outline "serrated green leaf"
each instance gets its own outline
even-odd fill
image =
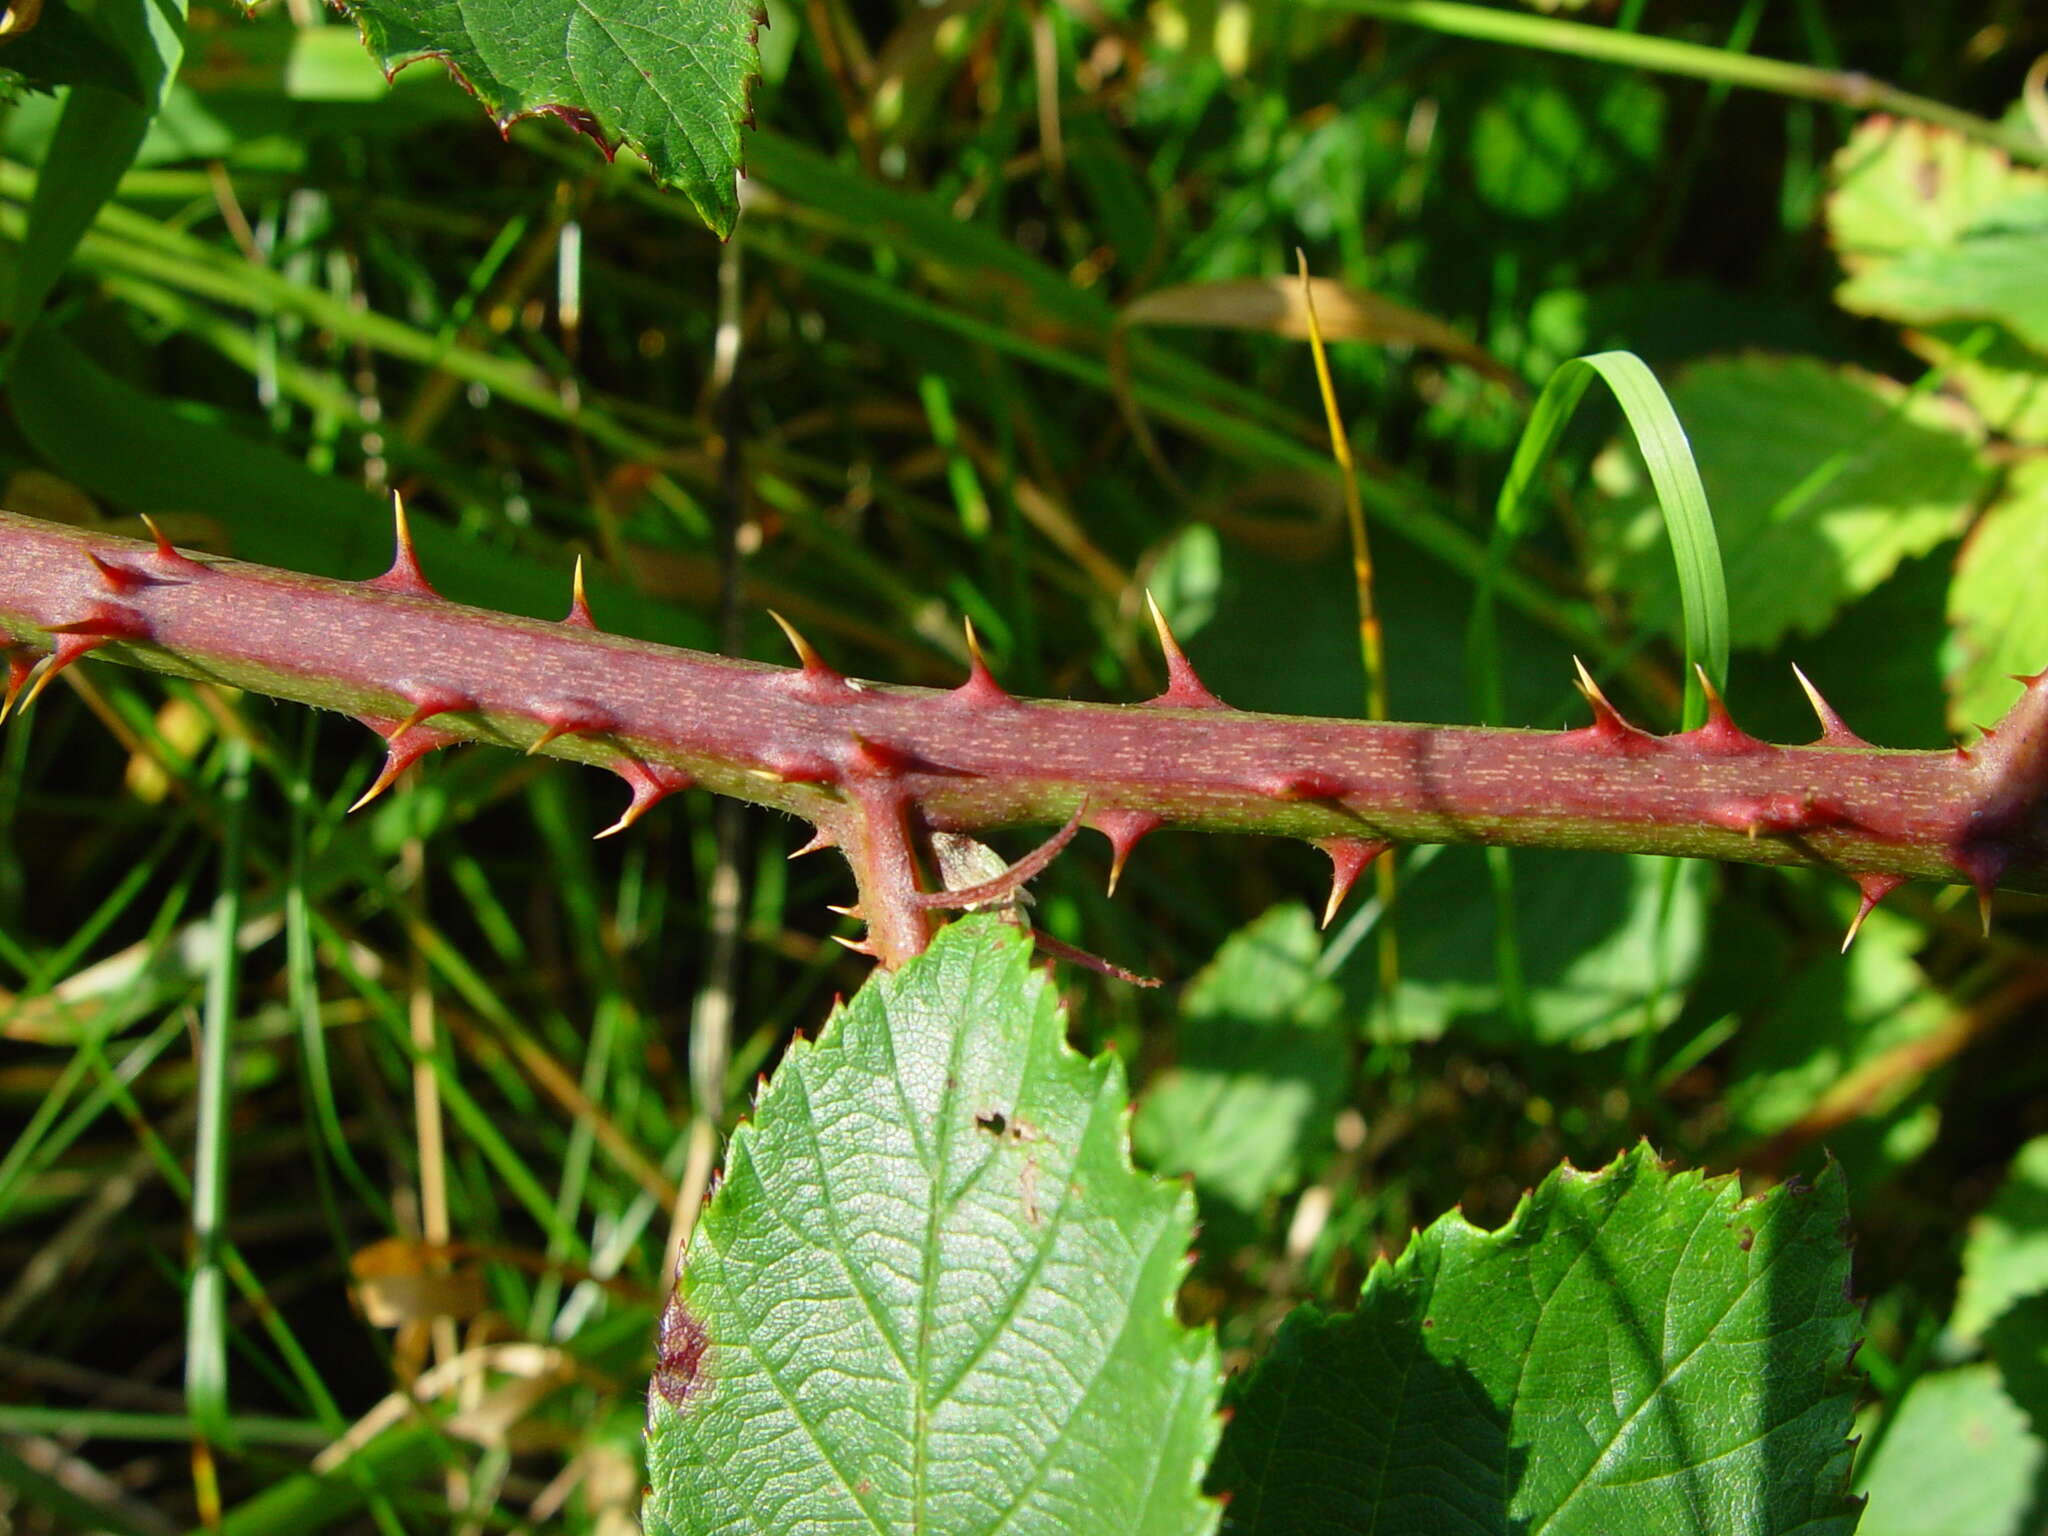
[[[795,1044],[729,1148],[726,1179],[700,1221],[664,1325],[664,1359],[650,1397],[648,1533],[858,1531],[972,1533],[1203,1533],[1216,1521],[1198,1483],[1216,1434],[1217,1365],[1209,1336],[1177,1325],[1171,1309],[1192,1234],[1192,1198],[1131,1169],[1125,1138],[1123,1073],[1113,1058],[1082,1059],[1067,1047],[1052,990],[1031,968],[1029,939],[1001,921],[970,917],[945,928],[926,955],[872,981],[831,1018],[815,1044]]]
[[[2048,188],[2048,178],[2037,171],[2013,166],[2006,154],[1947,129],[1918,121],[1880,117],[1865,120],[1836,155],[1830,168],[1835,184],[1825,209],[1829,235],[1845,268],[1856,274],[1916,250],[1938,249],[1950,245],[1989,210],[2015,196]]]
[[[1705,362],[1682,375],[1670,392],[1690,435],[1725,552],[1731,642],[1741,647],[1769,648],[1791,633],[1818,634],[1839,608],[1885,581],[1903,559],[1925,553],[1957,531],[1991,479],[1973,438],[1973,418],[1937,399],[1911,398],[1886,381],[1811,358],[1749,355]],[[1604,579],[1630,594],[1642,623],[1678,635],[1681,610],[1655,504],[1642,500],[1633,516],[1597,521],[1589,528]]]
[[[2003,1390],[2026,1415],[2037,1439],[2048,1432],[2048,1295],[2033,1295],[2015,1303],[2002,1314],[1985,1335],[1985,1345],[1998,1369]]]
[[[1949,1329],[1965,1342],[1977,1339],[2016,1301],[2048,1290],[2048,1137],[2038,1137],[2026,1143],[2014,1158],[2005,1180],[1990,1204],[1971,1221],[1963,1253],[1961,1281]]]
[[[1134,1126],[1134,1141],[1146,1163],[1163,1173],[1190,1173],[1203,1193],[1247,1216],[1300,1181],[1305,1157],[1316,1144],[1325,1144],[1343,1089],[1347,1045],[1334,1026],[1342,994],[1315,974],[1322,943],[1308,909],[1291,903],[1270,911],[1224,942],[1215,959],[1189,984],[1175,1038],[1176,1060],[1147,1091]]]
[[[1801,1119],[1832,1091],[1858,1088],[1860,1073],[1892,1052],[1945,1026],[1954,1006],[1932,986],[1914,957],[1925,942],[1924,929],[1915,921],[1880,908],[1871,913],[1846,957],[1829,952],[1801,964],[1779,986],[1767,1017],[1740,1034],[1721,1105],[1736,1144],[1748,1145],[1780,1132]],[[1879,1114],[1922,1085],[1916,1074],[1868,1086],[1864,1114]],[[1854,890],[1838,893],[1843,923],[1854,910]]]
[[[1846,1365],[1853,1335],[1841,1177],[1832,1167],[1812,1190],[1783,1187],[1746,1202],[1733,1179],[1666,1174],[1645,1146],[1592,1175],[1566,1167],[1549,1176],[1499,1231],[1481,1232],[1453,1213],[1419,1235],[1397,1261],[1375,1266],[1353,1314],[1324,1317],[1310,1307],[1289,1318],[1268,1357],[1239,1389],[1211,1485],[1233,1491],[1225,1529],[1239,1533],[1350,1533],[1367,1530],[1567,1536],[1621,1533],[1848,1534],[1856,1520],[1845,1494],[1851,1451]]]
[[[2010,675],[2036,673],[2048,666],[2048,604],[2041,601],[2040,574],[2048,568],[2048,461],[2032,458],[2016,466],[1999,501],[1978,522],[1965,545],[1949,595],[1954,664],[1949,677],[1950,721],[1959,731],[1976,722],[1991,724],[2009,708],[2019,693]]]
[[[1837,291],[1836,301],[1852,312],[1920,325],[1959,320],[1993,321],[2035,349],[2048,349],[2048,286],[2041,277],[2048,264],[2048,197],[2037,195],[1990,210],[1984,224],[1963,231],[1951,246],[1915,249],[1852,278]]]
[[[690,0],[680,5],[653,0],[359,0],[351,7],[367,45],[389,72],[424,58],[440,58],[457,72],[500,125],[537,113],[558,116],[611,151],[622,141],[645,159],[657,181],[680,190],[720,237],[730,235],[738,214],[736,178],[741,162],[740,127],[749,115],[748,94],[759,67],[754,37],[762,15],[759,0]]]
[[[1868,1500],[1859,1536],[2036,1536],[2044,1472],[2044,1448],[2029,1433],[2024,1415],[2003,1391],[1996,1371],[1991,1365],[1974,1365],[1921,1377],[1912,1386],[1869,1466],[1858,1469],[1857,1486]]]
[[[2048,254],[2048,175],[2013,165],[2003,153],[1939,126],[1875,119],[1865,123],[1835,157],[1836,186],[1827,209],[1828,229],[1848,278],[1835,297],[1843,308],[1915,326],[1960,320],[1992,320],[2035,349],[2048,349],[2048,290],[2039,279]]]

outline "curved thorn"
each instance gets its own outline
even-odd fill
[[[1011,702],[1011,697],[995,678],[987,663],[971,617],[962,616],[970,667],[968,679],[952,691],[951,697],[965,703],[987,705]]]
[[[111,563],[93,551],[87,550],[85,554],[96,570],[105,586],[116,595],[125,595],[144,585],[147,579],[139,573]]]
[[[1135,811],[1115,810],[1095,814],[1093,824],[1111,843],[1112,861],[1107,884],[1107,895],[1114,896],[1129,855],[1140,840],[1163,824],[1163,818],[1153,813]]]
[[[1735,754],[1754,750],[1764,745],[1746,732],[1735,722],[1718,690],[1702,665],[1695,662],[1693,669],[1698,679],[1706,701],[1707,717],[1703,725],[1683,735],[1699,749],[1718,754]]]
[[[154,540],[154,556],[161,562],[196,570],[204,570],[202,564],[178,550],[163,532],[150,514],[138,514]]]
[[[1012,897],[1028,882],[1042,872],[1071,841],[1081,826],[1087,807],[1085,798],[1077,807],[1064,826],[1036,850],[1013,863],[1001,874],[988,881],[970,887],[932,892],[915,892],[910,898],[919,907],[964,910],[1002,903]]]
[[[795,651],[802,669],[802,676],[806,682],[838,686],[844,683],[843,676],[827,664],[806,638],[785,618],[777,611],[768,608],[767,614],[783,632]]]
[[[4,701],[0,701],[0,724],[14,711],[16,701],[41,658],[11,645],[7,649],[8,673]]]
[[[597,628],[587,598],[585,586],[583,557],[579,554],[576,558],[572,580],[572,605],[561,623],[595,632]]]
[[[1203,708],[1226,708],[1225,704],[1206,688],[1175,638],[1156,600],[1148,589],[1146,601],[1167,667],[1168,687],[1148,703],[1156,706]]]
[[[441,714],[464,711],[473,707],[473,701],[464,696],[443,690],[428,690],[407,698],[414,706],[412,710],[385,739],[395,747],[417,727],[427,720]]]
[[[412,760],[395,750],[387,754],[385,766],[361,796],[348,807],[347,814],[354,814],[375,800],[394,784]]]
[[[841,905],[826,903],[826,909],[838,915],[857,921],[865,921],[865,913],[859,902],[847,905]]]
[[[877,955],[877,951],[871,943],[864,939],[852,939],[842,935],[829,935],[834,942],[855,953],[872,958]]]
[[[430,598],[440,596],[428,581],[418,559],[402,496],[394,489],[392,496],[394,523],[394,557],[392,565],[384,574],[368,581],[365,585],[383,590]]]
[[[523,755],[530,757],[539,753],[556,740],[568,735],[588,733],[591,728],[584,722],[576,719],[556,719],[548,723],[540,736],[525,748]]]
[[[838,846],[836,838],[822,829],[814,828],[812,837],[803,845],[788,854],[787,859],[792,861],[803,856]]]
[[[625,831],[634,825],[648,810],[671,794],[691,786],[692,780],[687,773],[661,765],[650,765],[626,756],[612,770],[628,783],[632,798],[628,806],[614,823],[593,836],[593,840],[601,840]]]
[[[417,728],[417,722],[398,721],[376,716],[357,717],[386,743],[386,762],[371,786],[348,808],[351,814],[368,804],[392,786],[405,770],[432,752],[459,742],[464,739],[448,731]]]
[[[1890,894],[1905,882],[1905,877],[1896,874],[1868,873],[1852,877],[1857,885],[1861,894],[1859,908],[1852,920],[1841,947],[1841,952],[1846,954],[1870,913]]]
[[[85,655],[117,638],[123,638],[118,629],[109,634],[100,620],[88,620],[69,625],[52,626],[50,632],[59,636],[55,649],[34,676],[19,704],[18,713],[25,713],[34,704],[51,681]]]
[[[1610,701],[1576,654],[1572,659],[1575,671],[1574,686],[1585,700],[1593,714],[1593,730],[1601,737],[1650,739],[1647,734],[1627,721]]]
[[[1840,715],[1825,699],[1799,666],[1794,663],[1792,670],[1822,726],[1819,744],[1847,747],[1869,747],[1868,743],[1848,727]]]
[[[1332,884],[1320,924],[1323,929],[1328,928],[1360,875],[1393,846],[1388,840],[1347,837],[1317,839],[1315,845],[1329,857],[1332,863]]]

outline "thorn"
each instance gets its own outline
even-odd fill
[[[464,711],[473,708],[474,702],[465,696],[445,690],[430,689],[403,696],[415,707],[386,738],[394,746],[425,721],[440,714]]]
[[[1013,699],[995,678],[987,663],[971,618],[962,616],[970,665],[969,678],[951,692],[950,697],[966,704],[984,706],[1010,703]]]
[[[1163,818],[1156,814],[1132,810],[1112,810],[1096,813],[1092,819],[1093,827],[1108,837],[1113,856],[1106,892],[1113,897],[1131,851],[1141,839],[1163,824]]]
[[[1339,836],[1315,840],[1314,845],[1327,854],[1332,863],[1332,886],[1319,926],[1328,928],[1360,875],[1393,845],[1387,840]]]
[[[834,942],[855,953],[870,957],[876,957],[878,953],[872,944],[864,939],[858,940],[835,934],[830,936]]]
[[[824,662],[816,650],[800,632],[778,612],[769,608],[768,615],[780,627],[795,651],[801,666],[800,683],[812,691],[837,691],[845,686],[845,677]]]
[[[1844,747],[1870,747],[1869,743],[1848,727],[1839,714],[1824,698],[1802,670],[1795,664],[1792,669],[1808,700],[1820,721],[1822,732],[1817,744]]]
[[[2034,675],[2018,674],[2009,674],[2012,680],[2020,683],[2025,687],[2030,690],[2040,686],[2048,679],[2048,668]]]
[[[857,902],[849,905],[825,904],[827,910],[844,917],[857,921],[865,921],[865,914],[861,905]]]
[[[595,834],[593,840],[608,838],[630,828],[651,808],[671,794],[691,786],[693,781],[688,773],[662,765],[651,765],[627,756],[611,767],[625,781],[631,790],[632,798],[627,808],[613,824]]]
[[[148,579],[140,573],[111,563],[89,549],[86,554],[108,589],[117,595],[125,595],[147,584]]]
[[[363,808],[391,787],[405,770],[431,752],[456,743],[464,739],[451,732],[426,728],[416,728],[418,722],[402,722],[375,716],[363,716],[361,721],[386,741],[387,749],[385,765],[371,785],[349,808],[350,815]]]
[[[1202,684],[1195,670],[1180,647],[1154,597],[1148,590],[1146,600],[1167,666],[1168,686],[1162,693],[1147,702],[1156,707],[1228,708]]]
[[[597,630],[585,590],[583,557],[579,554],[576,559],[572,581],[572,606],[561,623],[591,631]]]
[[[200,563],[181,553],[170,541],[150,514],[138,514],[154,540],[155,546],[154,556],[160,561],[199,569]]]
[[[48,632],[58,637],[52,654],[36,673],[19,703],[18,712],[25,714],[52,680],[85,655],[115,640],[147,638],[148,629],[140,618],[123,610],[107,610],[93,618],[52,626]]]
[[[1087,807],[1085,798],[1076,808],[1064,826],[1036,850],[1013,863],[1000,875],[974,886],[944,891],[912,893],[912,904],[919,907],[969,910],[1001,904],[1015,895],[1027,883],[1041,873],[1070,842],[1081,827]]]
[[[1309,769],[1283,773],[1261,780],[1255,787],[1258,792],[1283,801],[1336,800],[1350,792],[1355,786],[1325,771]]]
[[[1988,940],[1991,934],[1993,901],[1991,889],[1980,887],[1977,891],[1981,930],[1982,937]]]
[[[1694,670],[1705,696],[1707,711],[1706,722],[1681,738],[1700,750],[1717,755],[1733,755],[1757,750],[1765,745],[1739,727],[1730,714],[1720,694],[1702,665],[1695,663]]]
[[[553,706],[556,711],[552,716],[540,716],[545,727],[541,735],[524,749],[524,756],[537,755],[553,742],[565,736],[599,734],[613,726],[611,716],[579,701]]]
[[[1906,881],[1904,876],[1884,873],[1867,873],[1852,876],[1861,893],[1859,908],[1852,920],[1840,951],[1846,954],[1869,914],[1890,894]]]
[[[394,490],[392,497],[395,533],[395,550],[392,566],[383,574],[363,584],[377,589],[430,598],[440,596],[426,579],[418,560],[402,497]]]
[[[836,838],[822,829],[814,828],[812,837],[803,845],[787,855],[787,859],[792,860],[817,852],[838,846]]]
[[[0,701],[0,724],[4,722],[13,710],[17,699],[41,657],[12,645],[6,647],[8,672],[4,701]]]
[[[1573,662],[1575,672],[1574,685],[1588,704],[1593,714],[1590,738],[1582,737],[1604,745],[1640,750],[1651,750],[1660,744],[1658,739],[1628,722],[1612,704],[1579,658],[1574,655]]]

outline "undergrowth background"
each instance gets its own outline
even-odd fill
[[[1490,652],[1467,645],[1491,504],[1535,389],[1569,357],[1626,346],[1666,379],[1703,467],[1729,568],[1733,710],[1760,736],[1809,738],[1794,660],[1870,740],[1938,747],[2004,707],[1998,673],[2048,664],[2038,577],[2048,545],[2048,325],[2036,300],[1937,314],[1913,267],[1990,181],[2048,203],[2048,182],[1942,130],[1307,8],[1162,3],[894,4],[770,4],[739,236],[722,248],[681,201],[546,120],[498,131],[430,64],[385,85],[346,22],[310,6],[195,6],[181,82],[38,325],[11,338],[0,446],[8,508],[81,522],[151,511],[175,539],[297,569],[356,577],[385,564],[388,490],[405,492],[430,574],[450,596],[555,617],[580,552],[601,623],[647,637],[779,657],[772,606],[854,675],[950,684],[964,673],[963,612],[1013,691],[1128,700],[1160,686],[1141,593],[1156,594],[1213,690],[1240,707],[1351,715],[1363,700],[1348,549],[1307,348],[1276,321],[1295,262],[1395,305],[1363,340],[1323,308],[1373,531],[1394,718],[1467,721],[1497,678],[1510,724],[1573,723],[1575,649],[1645,724],[1677,718],[1676,604],[1653,505],[1603,406],[1565,438]],[[624,1528],[641,1490],[638,1443],[671,1210],[785,1045],[861,977],[828,926],[851,886],[827,860],[788,863],[796,828],[684,795],[602,844],[617,786],[498,753],[450,754],[374,810],[343,819],[379,759],[359,726],[108,669],[84,668],[0,743],[0,1517],[19,1529],[177,1530],[224,1510],[236,1529]],[[1371,1260],[1453,1205],[1489,1226],[1561,1158],[1596,1167],[1632,1143],[1758,1184],[1843,1164],[1867,1312],[1866,1531],[2034,1529],[2048,1452],[2033,1429],[2047,1326],[2021,1301],[2048,1284],[2047,1058],[2033,1048],[2048,983],[2038,902],[2006,896],[1989,942],[1952,891],[1903,892],[1837,957],[1854,890],[1823,875],[1519,853],[1506,899],[1473,849],[1403,860],[1390,989],[1374,900],[1319,933],[1322,862],[1297,846],[1162,835],[1139,849],[1110,900],[1102,844],[1083,842],[1034,887],[1042,927],[1168,984],[1160,994],[1063,971],[1085,1039],[1131,1064],[1140,1160],[1196,1178],[1204,1234],[1182,1307],[1243,1364],[1300,1299],[1346,1304]],[[2048,23],[2017,4],[1747,3],[1590,6],[1606,24],[1869,74],[2025,131],[2022,84]],[[217,1454],[193,1461],[184,1413],[186,1173],[196,1123],[193,1026],[208,1006],[239,1016],[227,1227],[245,1271],[212,1352],[234,1384]],[[342,1427],[463,1344],[531,1345],[527,1391],[428,1377],[464,1414],[457,1435],[417,1434],[355,1483],[292,1481]],[[30,97],[0,119],[0,233],[18,239],[54,111]]]

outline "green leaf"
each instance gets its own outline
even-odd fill
[[[1589,1050],[1665,1026],[1679,1013],[1704,951],[1707,901],[1713,873],[1699,861],[1547,850],[1518,850],[1515,860],[1515,928],[1523,965],[1523,1012],[1519,1020],[1508,1010],[1502,984],[1489,961],[1496,950],[1499,913],[1487,896],[1487,872],[1478,850],[1450,849],[1402,897],[1401,985],[1392,1030],[1375,1024],[1375,1038],[1434,1039],[1454,1030],[1457,1038],[1509,1048],[1529,1044]]]
[[[1949,1329],[1965,1342],[1979,1338],[2009,1307],[2023,1298],[2048,1291],[2048,1137],[2038,1137],[2026,1143],[2015,1157],[1996,1197],[1970,1224],[1962,1261],[1962,1276]]]
[[[2048,256],[2048,175],[2015,166],[1999,151],[1933,125],[1874,119],[1861,127],[1833,162],[1837,186],[1828,204],[1828,228],[1848,277],[1836,300],[1853,312],[1916,325],[1958,320],[1991,320],[2036,349],[2048,350],[2048,292],[2039,277]]]
[[[1705,362],[1681,376],[1671,393],[1688,428],[1726,555],[1730,639],[1737,646],[1769,648],[1791,632],[1818,634],[1842,606],[1884,582],[1903,559],[1926,552],[1957,532],[1991,478],[1966,414],[1938,400],[1911,397],[1886,381],[1810,358],[1749,355]],[[1633,517],[1595,520],[1589,528],[1602,577],[1631,595],[1643,624],[1679,635],[1681,610],[1656,504],[1643,497]]]
[[[1879,1115],[1924,1085],[1919,1072],[1867,1079],[1861,1075],[1891,1053],[1948,1025],[1955,1006],[1930,984],[1914,955],[1926,942],[1925,930],[1915,921],[1880,908],[1871,913],[1845,958],[1828,951],[1807,961],[1780,985],[1767,1015],[1740,1034],[1722,1104],[1731,1136],[1739,1145],[1759,1141],[1793,1125],[1835,1092],[1860,1102],[1862,1115]],[[1844,885],[1835,897],[1844,924],[1855,907],[1855,892]]]
[[[1991,1326],[1985,1337],[1986,1348],[1997,1365],[2005,1392],[2025,1413],[2037,1438],[2048,1432],[2048,1295],[2032,1295],[2014,1304]]]
[[[1914,250],[1851,279],[1836,292],[1837,302],[1850,311],[1916,325],[1959,320],[1995,321],[2031,347],[2048,350],[2048,286],[2040,277],[2048,262],[2048,197],[2037,195],[1990,210],[1984,224],[1964,231],[1950,247]]]
[[[2015,196],[2048,189],[2048,175],[2014,166],[2002,152],[1940,127],[1921,122],[1880,117],[1865,120],[1836,155],[1831,167],[1835,185],[1825,209],[1829,234],[1844,268],[1857,274],[1914,251],[1935,250],[1949,246],[1993,208]]]
[[[1564,1167],[1548,1177],[1499,1231],[1482,1232],[1452,1213],[1418,1236],[1397,1261],[1375,1265],[1354,1313],[1327,1317],[1308,1307],[1289,1318],[1267,1358],[1238,1389],[1211,1485],[1232,1491],[1226,1530],[1241,1533],[1350,1533],[1364,1530],[1603,1536],[1623,1532],[1848,1535],[1856,1519],[1845,1493],[1851,1450],[1846,1365],[1853,1335],[1843,1182],[1831,1167],[1813,1189],[1784,1186],[1745,1202],[1734,1179],[1666,1173],[1643,1145],[1595,1175]]]
[[[945,928],[926,955],[872,981],[830,1019],[815,1044],[795,1044],[729,1148],[726,1179],[699,1223],[665,1320],[647,1433],[651,1485],[642,1520],[649,1534],[853,1529],[923,1533],[1206,1533],[1217,1517],[1198,1484],[1216,1433],[1217,1364],[1209,1336],[1177,1325],[1171,1308],[1192,1236],[1192,1197],[1132,1170],[1125,1141],[1123,1072],[1113,1058],[1081,1059],[1068,1048],[1052,990],[1032,969],[1028,937],[998,920],[970,917]]]
[[[608,155],[623,141],[646,160],[658,183],[680,189],[715,233],[727,237],[737,221],[741,123],[750,119],[748,95],[759,64],[754,35],[763,15],[758,0],[478,0],[358,0],[352,7],[366,44],[389,72],[424,58],[438,58],[458,73],[500,126],[537,113],[557,116],[599,142]]]
[[[2039,579],[2048,566],[2048,460],[2033,457],[2015,466],[2004,495],[1977,523],[1965,545],[1950,592],[1948,610],[1953,627],[1953,665],[1949,679],[1951,723],[1960,730],[1975,722],[1991,723],[2004,714],[2018,695],[2010,675],[2036,673],[2048,666],[2048,603],[2043,603]]]
[[[2043,1445],[2029,1434],[2025,1417],[2001,1388],[1996,1370],[1989,1365],[1974,1365],[1921,1377],[1912,1386],[1869,1464],[1858,1471],[1858,1490],[1869,1499],[1858,1536],[2034,1536],[2044,1471]]]
[[[1175,1038],[1176,1061],[1149,1089],[1133,1127],[1139,1156],[1163,1174],[1192,1174],[1201,1192],[1245,1215],[1255,1215],[1266,1200],[1296,1186],[1306,1158],[1317,1145],[1327,1146],[1336,1109],[1342,1097],[1347,1047],[1335,1026],[1342,993],[1315,972],[1322,944],[1308,909],[1292,904],[1273,909],[1224,942],[1212,963],[1189,984]]]

